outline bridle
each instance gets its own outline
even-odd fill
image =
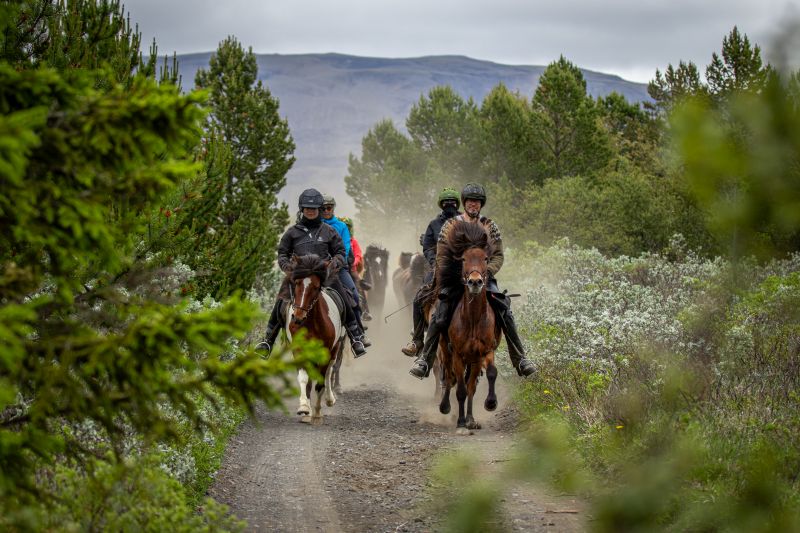
[[[292,319],[295,323],[299,325],[303,323],[311,312],[314,307],[319,299],[322,293],[322,289],[320,288],[317,294],[307,307],[295,305],[295,300],[294,291],[291,292],[291,301],[290,301],[292,312]],[[300,310],[305,311],[306,317],[302,319],[298,320],[295,316],[295,310]],[[305,289],[304,292],[305,295]]]

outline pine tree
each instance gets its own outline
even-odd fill
[[[705,94],[705,86],[702,84],[697,66],[692,62],[686,62],[680,61],[676,69],[670,63],[662,76],[660,71],[656,69],[655,79],[648,83],[648,93],[656,103],[651,109],[662,115],[668,113],[677,104],[687,97]]]
[[[549,178],[561,178],[565,176],[591,173],[600,169],[609,161],[611,155],[607,136],[599,124],[599,116],[594,100],[586,93],[586,83],[579,68],[561,56],[558,60],[548,65],[541,77],[532,101],[532,111],[531,118],[538,158],[539,181]]]
[[[234,297],[214,308],[190,313],[180,301],[180,271],[170,267],[169,251],[151,249],[147,215],[200,169],[191,156],[201,132],[203,96],[194,92],[183,96],[172,83],[157,83],[148,71],[131,72],[131,62],[116,59],[138,57],[137,42],[124,24],[118,24],[116,33],[73,33],[68,28],[105,28],[106,23],[125,19],[116,2],[58,2],[38,1],[0,5],[0,51],[0,274],[0,529],[34,529],[51,494],[44,485],[47,464],[88,458],[126,468],[122,458],[133,433],[145,446],[180,437],[178,418],[199,429],[210,423],[197,406],[203,398],[219,399],[251,407],[258,396],[274,406],[281,398],[267,379],[304,363],[262,358],[248,349],[233,358],[222,358],[230,338],[240,338],[251,329],[257,312],[252,305]],[[98,428],[99,442],[86,443],[74,428],[86,424]],[[306,354],[315,358],[325,356],[312,350]],[[96,49],[98,57],[80,50]],[[42,15],[32,23],[29,15]]]
[[[731,32],[723,39],[721,57],[716,52],[712,54],[712,60],[706,69],[706,76],[709,95],[718,103],[735,93],[748,92],[757,92],[763,89],[771,70],[769,66],[763,65],[760,48],[757,44],[752,47],[747,36],[740,33],[735,25]]]

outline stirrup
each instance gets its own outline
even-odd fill
[[[431,369],[425,360],[416,360],[409,372],[412,376],[416,377],[421,380],[429,376]]]
[[[534,363],[526,358],[522,358],[516,368],[518,375],[524,377],[528,377],[534,374],[536,370]]]
[[[353,353],[354,359],[358,358],[366,354],[367,352],[363,342],[359,339],[353,339],[351,342],[351,348]]]
[[[269,342],[265,341],[267,340],[262,340],[262,341],[256,344],[254,348],[254,350],[261,352],[265,352],[266,354],[270,354],[272,349],[272,347]]]
[[[407,343],[402,349],[401,347],[401,352],[407,356],[412,357],[416,357],[422,347],[420,342],[419,346],[416,341],[412,339],[412,340]]]

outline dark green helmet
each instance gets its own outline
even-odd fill
[[[442,209],[442,203],[446,200],[454,200],[456,203],[456,208],[460,208],[460,203],[458,193],[454,188],[447,187],[442,189],[438,196],[438,200],[437,205]]]
[[[303,191],[300,196],[298,204],[300,209],[307,208],[315,208],[319,209],[323,204],[323,196],[318,190],[311,188]]]
[[[339,217],[339,218],[348,228],[352,235],[353,229],[353,223],[351,218],[346,216]]]
[[[461,194],[461,198],[462,204],[468,199],[480,200],[482,207],[486,204],[486,195],[484,187],[482,185],[474,183],[467,183],[462,190]]]

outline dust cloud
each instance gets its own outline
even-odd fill
[[[412,311],[410,306],[399,311],[402,306],[392,287],[392,275],[398,266],[401,251],[421,252],[418,228],[395,228],[391,235],[378,235],[356,231],[356,235],[363,251],[370,244],[380,245],[389,251],[388,270],[385,304],[381,313],[372,308],[373,320],[364,323],[368,329],[366,333],[372,344],[365,356],[354,360],[349,349],[345,350],[345,359],[341,369],[341,381],[345,395],[348,389],[381,384],[392,388],[420,413],[420,420],[452,428],[456,425],[458,407],[454,389],[451,393],[452,409],[450,415],[442,415],[438,409],[440,398],[435,396],[435,378],[433,374],[424,380],[419,380],[408,373],[414,359],[402,353],[400,349],[411,339],[412,323]],[[480,378],[475,399],[476,414],[483,411],[483,401],[488,393],[488,386],[485,378]],[[508,399],[507,388],[500,376],[496,384],[498,399],[498,410],[503,408]]]

